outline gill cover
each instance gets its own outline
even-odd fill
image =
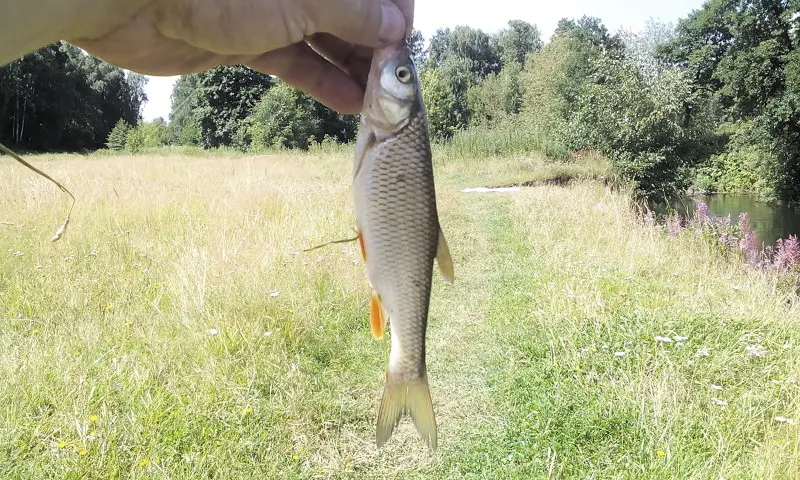
[[[418,79],[416,70],[411,57],[411,52],[407,45],[401,44],[396,47],[375,51],[366,93],[366,108],[364,114],[375,129],[375,133],[379,138],[390,135],[405,126],[413,114],[417,105],[418,93]]]

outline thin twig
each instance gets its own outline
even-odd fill
[[[346,243],[354,241],[358,239],[358,235],[356,237],[328,242],[324,244],[320,245],[307,249],[303,250],[303,252],[307,252],[327,246],[333,244]]]
[[[51,177],[47,174],[32,165],[26,161],[20,156],[1,143],[0,144],[0,151],[5,153],[24,166],[53,183],[61,190],[69,195],[72,200],[68,213],[63,224],[61,225],[52,239],[53,242],[59,240],[65,232],[70,220],[72,211],[76,202],[74,195],[64,186],[56,180]]]

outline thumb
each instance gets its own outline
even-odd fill
[[[370,47],[381,47],[404,39],[406,34],[406,21],[402,12],[392,0],[302,0],[304,12],[313,24],[313,33],[328,33],[350,43]]]

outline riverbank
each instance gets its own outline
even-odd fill
[[[369,292],[356,245],[343,244],[304,254],[302,248],[350,235],[352,212],[349,187],[352,159],[346,152],[203,158],[168,155],[61,159],[47,163],[47,172],[66,183],[79,198],[69,232],[60,242],[49,242],[68,204],[56,188],[4,159],[0,166],[0,291],[0,426],[0,478],[106,477],[236,478],[251,477],[332,478],[595,477],[798,478],[800,442],[800,313],[795,295],[780,288],[779,281],[740,262],[726,261],[692,234],[671,238],[657,227],[644,224],[625,196],[593,180],[551,185],[544,180],[580,165],[547,163],[537,155],[512,159],[450,158],[436,163],[436,180],[442,223],[455,263],[455,285],[449,286],[434,274],[428,351],[429,377],[440,433],[440,451],[430,456],[406,420],[384,450],[374,448],[374,417],[383,383],[389,343],[371,338],[367,321]],[[464,193],[463,189],[540,179],[541,183],[516,192]]]

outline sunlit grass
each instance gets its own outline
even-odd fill
[[[501,159],[436,156],[437,193],[442,223],[455,261],[456,284],[447,287],[435,272],[429,335],[429,376],[440,432],[440,450],[431,456],[406,420],[383,451],[374,448],[374,417],[381,393],[389,343],[372,339],[367,323],[368,287],[356,244],[341,244],[301,254],[303,248],[351,235],[350,154],[344,147],[307,152],[207,157],[164,152],[130,156],[37,156],[32,159],[73,190],[78,200],[70,228],[61,242],[49,242],[69,203],[54,186],[0,157],[0,478],[601,478],[797,478],[800,428],[776,417],[799,421],[800,338],[795,300],[769,278],[715,258],[703,243],[686,236],[673,240],[638,223],[623,194],[591,180],[609,176],[607,163],[597,155],[557,162],[533,154]],[[465,187],[502,185],[562,178],[578,179],[566,187],[540,183],[517,194],[460,193]],[[744,349],[757,344],[767,349],[764,357],[749,355]]]

